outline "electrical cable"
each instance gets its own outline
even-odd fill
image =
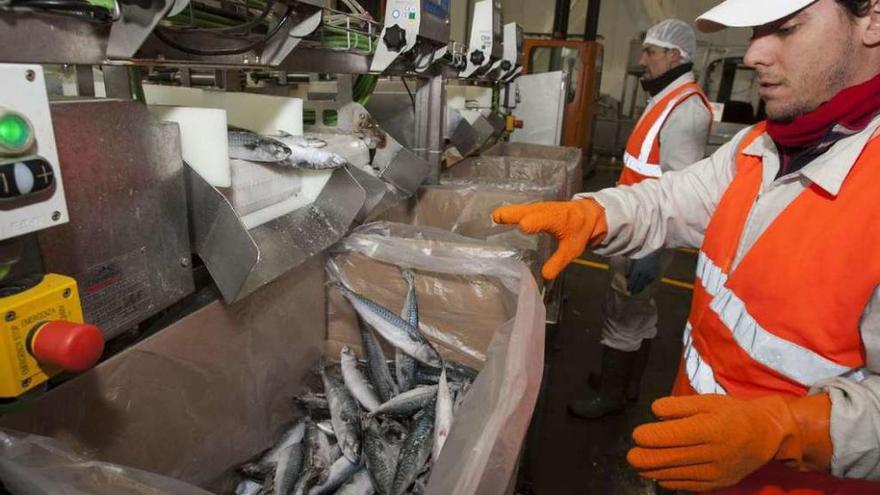
[[[102,6],[92,4],[82,0],[12,0],[9,6],[16,7],[23,7],[50,10],[56,10],[74,13],[84,13],[91,14],[96,18],[103,20],[108,20],[112,19],[112,12]]]
[[[232,32],[242,30],[249,29],[262,23],[268,16],[270,14],[275,2],[274,0],[268,0],[263,9],[257,17],[251,20],[238,25],[224,27],[206,28],[195,28],[199,31],[212,32]]]
[[[415,114],[416,108],[416,104],[415,97],[410,88],[407,82],[405,77],[401,77],[401,81],[402,81],[411,100],[412,104],[413,113]]]
[[[179,43],[169,38],[157,28],[154,33],[158,39],[167,45],[182,52],[200,56],[214,56],[235,55],[245,53],[267,42],[277,34],[290,18],[293,11],[293,6],[288,6],[288,8],[275,26],[263,37],[259,40],[235,48],[221,49],[205,49],[190,47]]]

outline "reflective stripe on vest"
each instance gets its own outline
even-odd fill
[[[659,163],[659,135],[671,112],[686,99],[698,95],[711,113],[711,109],[706,98],[696,83],[690,82],[682,85],[674,90],[659,102],[656,107],[645,113],[637,124],[627,144],[623,159],[625,167],[638,174],[638,179],[621,181],[625,185],[630,185],[646,178],[658,178],[662,176],[662,169]],[[656,111],[662,107],[662,111],[658,116]],[[645,126],[649,126],[646,131]]]
[[[726,390],[716,381],[714,372],[710,365],[703,360],[698,351],[693,344],[691,323],[687,323],[683,338],[684,344],[683,357],[686,375],[691,386],[698,394],[727,394]]]
[[[810,350],[776,336],[762,327],[749,313],[743,302],[733,291],[726,287],[727,276],[705,253],[699,252],[696,274],[702,286],[712,298],[709,308],[717,314],[738,345],[756,361],[807,388],[822,380],[835,377],[845,377],[858,381],[864,379],[864,372],[860,369],[855,369],[839,365]],[[691,372],[691,364],[687,362],[689,379],[693,388],[700,393],[723,393],[724,388],[716,382],[710,366],[703,364],[711,377],[707,378],[704,373],[695,377]],[[702,364],[703,360],[698,351],[693,346],[691,322],[685,329],[684,345],[686,354],[689,346],[694,356],[693,362]],[[713,391],[704,392],[707,388]]]

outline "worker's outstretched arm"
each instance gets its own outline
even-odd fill
[[[722,395],[703,395],[663,398],[653,404],[652,409],[661,421],[638,427],[632,435],[637,445],[626,457],[642,477],[658,481],[664,488],[702,492],[733,486],[772,460],[780,461],[797,470],[828,471],[832,456],[832,442],[830,432],[831,401],[826,393],[800,398],[769,396],[751,400],[737,399]]]
[[[700,246],[712,213],[735,173],[734,151],[747,131],[743,131],[733,140],[721,148],[712,156],[682,171],[664,174],[660,180],[650,180],[631,187],[610,188],[594,193],[579,195],[572,201],[501,207],[492,214],[496,223],[517,223],[525,233],[548,232],[560,241],[560,247],[544,268],[545,278],[554,278],[574,259],[582,254],[585,249],[594,247],[599,254],[643,257],[663,247]]]

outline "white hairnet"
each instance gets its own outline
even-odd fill
[[[681,54],[683,61],[687,62],[691,61],[695,53],[696,47],[696,37],[693,28],[687,23],[683,21],[675,19],[667,19],[651,27],[648,31],[643,44],[649,44],[664,48],[674,49],[678,49]]]

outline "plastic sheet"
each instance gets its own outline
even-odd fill
[[[46,437],[0,432],[0,479],[7,490],[14,494],[43,495],[150,495],[163,494],[186,495],[210,495],[210,493],[185,483],[140,470],[94,461],[70,452],[51,439]]]
[[[567,164],[563,161],[542,159],[500,156],[483,156],[464,160],[443,172],[445,177],[461,179],[466,178],[477,184],[489,181],[494,182],[510,180],[520,183],[529,182],[543,186],[549,186],[554,188],[556,200],[568,199],[567,194],[570,188]]]
[[[490,184],[448,184],[436,186],[423,186],[413,197],[381,212],[372,219],[443,229],[472,238],[485,240],[492,244],[533,252],[528,263],[534,274],[539,273],[540,265],[551,255],[552,239],[546,235],[534,236],[522,234],[516,226],[494,224],[490,213],[500,206],[555,199],[555,191],[543,186],[528,187],[515,183],[503,184],[499,182]]]
[[[566,198],[570,198],[575,194],[582,191],[583,183],[583,153],[581,149],[573,147],[549,146],[536,144],[503,142],[497,144],[483,153],[483,156],[494,156],[552,160],[558,160],[566,163],[568,179],[568,189],[566,193]]]
[[[503,494],[507,491],[515,474],[523,441],[534,407],[542,377],[545,311],[535,282],[521,263],[511,261],[509,252],[494,246],[463,244],[414,236],[407,239],[394,236],[408,230],[411,235],[418,231],[412,227],[389,224],[373,224],[360,228],[333,249],[328,258],[327,269],[330,278],[344,281],[355,290],[395,311],[402,307],[407,286],[400,276],[401,266],[415,270],[421,320],[428,337],[438,346],[442,356],[482,369],[456,416],[444,450],[434,466],[427,491],[431,495]],[[346,345],[360,351],[360,338],[353,310],[337,291],[332,288],[329,295],[328,354],[338,353],[339,346]]]

